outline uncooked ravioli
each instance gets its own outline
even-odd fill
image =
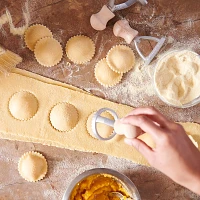
[[[33,117],[36,113],[38,109],[38,101],[36,97],[31,93],[26,91],[21,91],[19,92],[14,94],[11,98],[9,102],[9,110],[13,117],[19,120],[28,120]]]
[[[112,134],[114,129],[111,127],[107,125],[101,123],[97,123],[97,130],[100,136],[104,138],[108,138]],[[92,119],[94,115],[94,113],[93,113],[88,117],[87,124],[87,129],[89,134],[96,139],[96,138],[93,133],[92,128]],[[109,112],[105,112],[100,115],[103,117],[105,117],[109,119],[114,120],[114,118]]]
[[[60,103],[53,107],[50,114],[50,121],[53,127],[58,130],[63,132],[72,130],[77,124],[78,122],[78,118],[79,118],[77,109],[72,105],[64,102],[65,103]]]
[[[123,74],[121,73],[117,73],[110,69],[107,63],[105,58],[101,60],[96,64],[95,69],[95,77],[100,84],[106,87],[110,87],[115,85],[119,83],[121,81]]]
[[[53,37],[52,32],[45,26],[38,24],[34,25],[33,25],[28,28],[25,33],[24,39],[25,39],[26,46],[32,51],[34,51],[35,46],[38,40],[42,39],[40,38],[49,37]]]
[[[110,49],[110,50],[107,55],[106,59],[109,66],[112,70],[118,73],[125,73],[132,69],[134,67],[135,63],[135,56],[131,48],[125,45],[117,45]]]
[[[62,48],[59,42],[53,38],[49,37],[45,37],[45,38],[40,39],[36,44],[34,51],[35,57],[38,62],[42,65],[46,67],[51,67],[57,64],[61,61],[63,54]]]
[[[18,170],[21,176],[26,180],[30,182],[35,182],[40,180],[44,178],[47,172],[47,163],[45,157],[41,154],[40,153],[31,151],[24,154],[20,159],[18,165]]]
[[[95,53],[95,45],[94,43],[89,37],[81,35],[77,35],[79,36],[75,36],[71,38],[70,38],[66,45],[66,53],[69,59],[73,62],[77,64],[83,64],[90,61],[93,57]]]

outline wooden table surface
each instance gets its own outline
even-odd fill
[[[99,59],[104,58],[108,50],[114,45],[124,43],[121,38],[116,38],[112,32],[112,26],[118,19],[125,18],[129,21],[132,27],[138,30],[140,35],[149,35],[158,37],[165,36],[167,41],[161,51],[161,54],[167,51],[177,49],[190,49],[200,53],[199,39],[200,33],[200,0],[149,0],[148,6],[142,6],[138,4],[127,9],[116,13],[116,17],[110,21],[106,30],[99,32],[92,29],[89,23],[89,19],[92,14],[98,12],[107,1],[103,0],[46,0],[42,1],[36,0],[28,0],[30,15],[30,24],[40,23],[45,25],[52,30],[54,37],[62,44],[63,48],[69,38],[75,35],[82,34],[89,36],[95,41],[96,47],[96,53],[95,57],[89,64],[82,66],[74,65],[73,63],[67,64],[68,60],[65,56],[59,65],[51,68],[46,68],[39,65],[35,60],[32,52],[27,49],[21,36],[15,36],[10,33],[8,23],[3,26],[0,33],[0,43],[6,47],[22,56],[24,61],[18,67],[59,81],[68,83],[86,90],[100,97],[130,105],[134,107],[149,105],[155,106],[162,112],[175,121],[191,121],[200,123],[200,104],[190,109],[178,109],[169,107],[160,100],[156,95],[153,89],[152,79],[148,75],[147,71],[153,69],[153,64],[146,68],[141,64],[138,67],[138,81],[132,81],[135,71],[132,71],[123,77],[122,83],[115,87],[106,89],[99,85],[94,78],[94,65]],[[175,183],[155,169],[135,164],[129,161],[105,155],[94,153],[87,153],[45,146],[38,144],[4,140],[0,140],[0,200],[54,200],[61,199],[71,180],[84,171],[92,168],[105,167],[117,170],[125,174],[134,182],[138,189],[143,200],[190,200],[188,199],[200,200],[200,198],[191,192]],[[45,179],[36,183],[30,183],[21,178],[17,169],[18,160],[22,154],[31,150],[35,150],[41,152],[47,159],[49,167],[48,173]],[[15,27],[23,26],[24,22],[22,12],[26,0],[0,0],[0,16],[5,13],[6,6],[11,13]],[[144,42],[141,47],[145,54],[152,48],[152,44],[148,42]],[[141,62],[137,55],[137,61]]]

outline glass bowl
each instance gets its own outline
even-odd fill
[[[171,51],[167,53],[160,57],[155,66],[154,71],[153,80],[154,88],[158,97],[165,103],[170,106],[178,108],[189,108],[196,105],[200,103],[200,96],[185,104],[181,105],[175,105],[171,103],[161,95],[159,91],[156,86],[156,75],[157,69],[160,63],[164,58],[165,60],[165,57],[173,53],[177,52],[177,53],[181,51],[185,51],[183,50],[173,50],[175,51]],[[200,55],[195,52],[188,50],[191,52],[200,58]]]
[[[117,180],[119,180],[122,185],[128,192],[128,193],[133,200],[141,200],[141,198],[137,189],[133,182],[127,177],[124,175],[114,170],[105,168],[96,168],[84,172],[78,176],[71,182],[64,195],[62,199],[63,200],[70,200],[70,197],[73,190],[76,185],[83,180],[88,177],[92,175],[99,174],[105,174],[113,176]]]

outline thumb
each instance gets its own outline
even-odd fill
[[[134,147],[137,151],[138,151],[148,160],[153,152],[152,148],[147,145],[146,143],[139,139],[130,139],[126,138],[125,137],[124,142],[127,144]]]

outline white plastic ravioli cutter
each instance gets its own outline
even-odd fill
[[[153,59],[157,54],[159,52],[165,41],[165,37],[160,38],[160,39],[155,37],[149,36],[138,36],[138,31],[130,27],[129,22],[125,19],[124,19],[116,22],[113,28],[113,32],[115,36],[123,38],[126,42],[126,43],[131,45],[131,46],[136,48],[137,51],[141,58],[145,61],[145,65],[149,65]],[[153,49],[149,55],[145,57],[139,48],[139,44],[141,41],[142,40],[151,40],[157,42],[156,46]]]
[[[105,141],[110,140],[116,136],[116,134],[121,135],[125,135],[126,138],[134,138],[138,136],[137,128],[136,127],[129,124],[125,124],[121,123],[119,118],[116,112],[113,110],[109,108],[101,108],[101,109],[97,111],[94,115],[92,119],[92,130],[95,137],[100,140]],[[101,136],[97,129],[97,123],[101,123],[109,126],[114,128],[114,130],[113,132],[109,137],[105,138]],[[105,112],[107,112],[111,114],[114,118],[114,120],[109,119],[100,115]]]
[[[123,3],[116,5],[115,4],[115,0],[109,0],[108,5],[104,5],[101,10],[97,13],[92,15],[90,19],[91,26],[96,30],[103,30],[105,29],[108,22],[110,20],[115,17],[115,16],[114,12],[117,11],[125,9],[129,7],[138,2],[142,4],[142,5],[146,5],[148,3],[147,0],[129,0]]]

